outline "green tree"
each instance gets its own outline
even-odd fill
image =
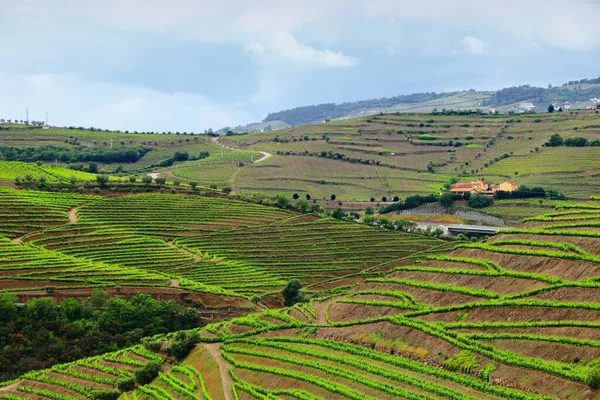
[[[192,182],[189,182],[190,187],[193,189],[195,189],[197,187],[198,183],[194,181],[190,181]]]
[[[445,192],[440,196],[439,201],[442,206],[447,208],[452,206],[454,202],[453,194],[450,192]]]
[[[296,208],[302,212],[304,213],[307,212],[310,206],[307,200],[303,199],[298,199],[296,202]]]
[[[129,178],[129,182],[131,183],[135,183],[137,179],[135,176],[130,176]]]
[[[96,175],[96,180],[100,186],[105,186],[108,182],[109,179],[108,176],[104,175]]]
[[[548,108],[548,112],[551,113],[553,113],[555,110],[553,105],[551,103]]]
[[[290,201],[286,195],[282,193],[278,193],[276,196],[276,206],[280,208],[288,208],[290,205]]]
[[[491,205],[493,201],[492,198],[488,197],[488,196],[477,193],[475,193],[469,198],[468,205],[473,208],[482,208],[487,207]]]
[[[290,307],[297,303],[300,303],[305,301],[304,295],[301,289],[302,287],[301,283],[297,280],[290,280],[286,286],[282,291],[284,299],[284,304],[286,307]]]
[[[157,361],[152,361],[140,368],[135,371],[135,379],[140,385],[144,385],[149,383],[156,378],[161,370],[161,363]]]
[[[374,215],[375,213],[374,209],[371,207],[367,207],[366,212],[365,210],[365,215]]]
[[[147,184],[151,184],[153,180],[154,179],[150,176],[146,175],[142,177],[142,183]]]
[[[162,177],[156,177],[154,180],[155,183],[162,186],[163,185],[166,183],[166,178]]]
[[[563,138],[558,134],[553,134],[550,138],[550,139],[547,143],[548,146],[552,147],[556,147],[561,146],[564,142]]]

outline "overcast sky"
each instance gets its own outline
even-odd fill
[[[521,84],[547,85],[600,76],[600,0],[472,0],[294,0],[0,0],[0,117],[25,119],[25,107],[30,109],[30,119],[42,119],[48,110],[51,124],[156,131],[200,131],[262,120],[268,112],[309,104],[349,101],[425,91],[447,91],[461,89],[494,89]]]

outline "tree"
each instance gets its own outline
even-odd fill
[[[144,385],[149,383],[156,378],[161,370],[162,366],[160,362],[156,361],[152,361],[140,368],[135,371],[135,379],[140,385]]]
[[[194,181],[190,181],[192,182],[189,182],[190,187],[193,189],[195,189],[197,187],[198,183]]]
[[[142,183],[147,184],[151,184],[153,179],[151,176],[146,175],[142,177]]]
[[[108,176],[104,175],[96,175],[96,180],[99,184],[101,186],[105,186],[109,179]]]
[[[387,197],[385,196],[383,196],[381,201],[383,202],[387,202]]]
[[[550,138],[550,139],[546,144],[551,147],[556,147],[560,146],[564,143],[564,139],[558,134],[553,134]]]
[[[298,200],[300,196],[296,193],[294,193],[292,197],[293,197],[294,200]]]
[[[553,113],[555,110],[553,105],[551,103],[548,108],[548,112],[551,113]]]
[[[450,192],[445,192],[440,196],[439,201],[442,206],[447,208],[452,206],[454,202],[453,194]]]
[[[400,196],[394,196],[393,199],[394,202],[398,202],[400,200],[399,197]]]
[[[166,178],[162,177],[156,177],[154,180],[155,183],[162,186],[163,185],[166,183]]]
[[[473,208],[482,208],[487,207],[491,205],[493,201],[492,198],[488,197],[488,196],[477,193],[475,193],[469,198],[468,205]]]
[[[336,199],[336,195],[334,194],[333,193],[330,197],[331,201],[335,201]]]
[[[375,213],[373,208],[372,207],[368,207],[365,212],[365,215],[374,215],[374,213]]]
[[[312,197],[311,196],[310,194],[306,194],[306,196],[305,196],[307,201],[310,201]]]
[[[289,281],[285,288],[281,292],[284,298],[284,304],[286,307],[290,307],[297,303],[300,303],[305,301],[304,295],[301,289],[302,287],[299,281],[294,279]]]
[[[307,212],[310,206],[307,200],[303,199],[298,199],[296,202],[296,208],[300,210],[300,211],[304,213]]]
[[[284,209],[289,207],[290,206],[290,202],[288,198],[285,194],[281,193],[278,193],[276,196],[276,206]]]
[[[346,213],[339,207],[338,207],[333,211],[332,216],[333,218],[341,220],[345,218],[346,217]]]

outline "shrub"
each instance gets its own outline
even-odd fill
[[[171,344],[164,349],[168,354],[173,356],[180,360],[187,356],[189,353],[195,346],[198,343],[199,339],[197,334],[184,331],[179,331],[175,336],[175,338]]]
[[[149,383],[156,378],[161,370],[162,366],[160,362],[156,361],[152,361],[140,368],[135,371],[135,379],[140,385],[144,385]]]
[[[491,205],[493,201],[492,198],[488,197],[488,196],[477,193],[476,193],[469,198],[468,205],[473,208],[482,208],[487,207]]]
[[[586,383],[589,387],[593,389],[597,389],[600,388],[600,366],[591,367],[586,378]]]
[[[129,377],[125,377],[118,380],[117,380],[116,384],[119,390],[125,392],[133,390],[135,386],[135,381],[133,378]]]
[[[151,184],[153,179],[153,178],[147,175],[142,177],[142,183],[147,184]]]
[[[95,389],[90,392],[90,394],[92,399],[97,400],[116,400],[119,398],[120,394],[119,390],[113,389]]]

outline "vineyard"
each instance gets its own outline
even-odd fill
[[[597,197],[585,203],[563,203],[545,214],[524,219],[518,229],[507,230],[484,241],[448,241],[310,215],[302,215],[250,203],[192,195],[140,194],[106,198],[101,196],[2,189],[2,237],[0,241],[0,291],[23,297],[86,295],[92,288],[105,287],[110,295],[126,296],[141,291],[162,296],[189,295],[200,308],[242,307],[253,313],[210,324],[185,333],[160,335],[123,350],[27,373],[17,380],[0,384],[0,399],[73,399],[90,398],[153,399],[395,399],[594,399],[598,394],[600,359],[600,208]],[[278,294],[290,279],[301,280],[307,301],[283,308]],[[171,350],[182,335],[195,335],[197,343],[186,357],[174,357]],[[144,378],[144,371],[155,369],[151,379]]]

